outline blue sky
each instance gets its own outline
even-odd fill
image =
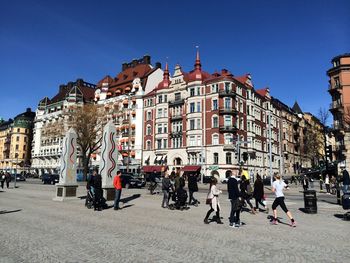
[[[160,61],[164,66],[167,56],[171,71],[177,62],[187,71],[192,69],[195,57],[195,46],[200,45],[202,68],[210,73],[226,68],[236,75],[251,73],[256,88],[270,86],[271,94],[291,106],[297,100],[303,110],[317,114],[319,107],[328,108],[331,99],[327,91],[328,83],[326,72],[331,66],[330,61],[334,56],[350,51],[350,1],[251,1],[124,1],[35,1],[3,0],[0,7],[0,79],[1,91],[0,116],[6,119],[24,111],[26,107],[36,108],[38,101],[45,96],[52,97],[58,91],[58,85],[81,78],[94,84],[108,74],[114,76],[121,70],[121,63],[150,54],[153,62]]]

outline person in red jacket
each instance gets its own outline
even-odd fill
[[[119,204],[122,190],[121,177],[120,179],[121,173],[119,170],[114,178],[113,183],[113,184],[115,188],[115,193],[114,206],[114,210],[116,210],[120,209]]]

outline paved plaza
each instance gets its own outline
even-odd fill
[[[202,223],[208,207],[204,204],[206,196],[205,192],[197,193],[201,204],[186,211],[173,211],[161,208],[161,195],[151,195],[144,189],[123,189],[124,208],[119,211],[108,209],[101,212],[90,210],[84,207],[85,200],[78,198],[68,202],[54,202],[55,187],[51,185],[34,184],[29,182],[20,182],[17,189],[10,188],[0,192],[0,262],[12,263],[23,262],[187,262],[350,262],[350,222],[341,220],[340,216],[345,210],[331,202],[332,197],[322,194],[318,194],[318,214],[306,214],[299,210],[303,205],[302,194],[295,187],[286,193],[287,205],[298,223],[297,228],[291,228],[285,214],[279,209],[279,213],[282,223],[276,226],[270,225],[265,212],[254,215],[244,212],[241,217],[244,225],[238,229],[228,227],[228,218],[230,207],[225,191],[220,197],[224,225],[213,223],[206,225]],[[78,197],[86,194],[84,186],[79,186]],[[269,199],[271,207],[272,195]]]

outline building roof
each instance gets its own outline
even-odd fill
[[[159,90],[168,88],[171,83],[170,78],[170,76],[168,67],[168,63],[166,63],[165,69],[163,75],[163,79],[158,85],[156,89],[157,90]]]
[[[105,83],[109,84],[109,85],[114,81],[113,78],[108,75],[107,75],[97,83],[97,87],[102,87],[102,84]]]
[[[196,53],[196,58],[194,66],[194,69],[187,74],[185,76],[185,80],[188,82],[200,80],[203,81],[211,77],[211,74],[207,73],[209,72],[202,71],[200,58],[199,51],[198,49]]]
[[[303,113],[300,107],[297,102],[298,101],[296,101],[293,106],[292,109],[295,113],[299,114],[303,114]]]
[[[340,59],[341,58],[346,57],[350,57],[350,53],[345,53],[340,55],[339,55],[335,57],[331,60],[332,64],[333,62]]]

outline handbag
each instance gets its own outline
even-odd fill
[[[206,201],[207,206],[208,205],[212,203],[212,198],[207,198]]]

